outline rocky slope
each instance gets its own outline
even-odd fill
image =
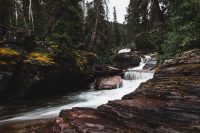
[[[92,133],[96,132],[100,133],[133,132],[150,132],[154,133],[158,132],[163,133],[177,133],[181,132],[192,133],[196,133],[200,132],[200,50],[192,50],[176,56],[175,58],[170,60],[166,61],[163,65],[156,68],[156,72],[154,78],[145,83],[141,84],[139,88],[134,92],[124,96],[122,100],[109,101],[107,104],[101,106],[96,109],[80,108],[75,108],[71,110],[63,110],[60,114],[60,118],[57,118],[55,124],[52,128],[56,133],[83,132],[83,133],[87,132]]]

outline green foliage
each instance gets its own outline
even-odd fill
[[[52,40],[56,43],[60,45],[58,47],[55,51],[56,58],[61,62],[66,62],[67,59],[69,55],[69,49],[73,50],[78,49],[79,45],[83,44],[83,12],[81,7],[79,3],[79,1],[64,1],[60,3],[62,8],[60,12],[61,12],[61,14],[59,18],[57,20],[53,27],[52,34],[50,37],[50,40]]]
[[[46,64],[47,65],[54,64],[53,58],[49,55],[48,54],[43,52],[44,53],[33,52],[29,54],[28,54],[25,59],[24,62],[29,63],[35,63]]]
[[[113,53],[113,49],[115,48],[113,44],[114,44],[113,37],[112,24],[107,21],[106,18],[106,8],[105,10],[106,1],[100,0],[94,0],[94,2],[88,3],[87,4],[87,16],[85,20],[85,41],[86,47],[88,50],[93,52],[96,53],[98,58],[97,59],[96,64],[108,64],[112,63],[111,57]]]
[[[166,36],[164,41],[162,45],[162,50],[161,54],[162,60],[170,57],[173,56],[178,53],[185,51],[189,49],[200,48],[200,12],[200,3],[194,0],[193,0],[189,2],[185,0],[178,3],[180,4],[176,6],[177,7],[173,9],[171,13],[171,17],[169,20],[169,28],[172,29],[168,31],[165,36]]]
[[[167,37],[163,44],[161,46],[163,53],[159,53],[162,54],[162,60],[165,59],[169,58],[173,56],[177,53],[180,52],[180,44],[183,38],[184,37],[176,32],[169,32],[167,35]]]
[[[200,0],[183,0],[179,1],[163,0],[164,1],[156,0],[135,0],[130,2],[128,10],[128,15],[126,18],[128,25],[128,36],[130,42],[135,41],[138,50],[154,50],[159,53],[159,57],[161,61],[171,57],[178,53],[185,51],[189,49],[200,48]]]
[[[72,43],[71,39],[67,33],[67,31],[70,25],[66,24],[68,23],[66,22],[62,19],[58,20],[54,27],[53,32],[52,38],[62,46],[60,47],[66,49],[68,47],[72,47]]]

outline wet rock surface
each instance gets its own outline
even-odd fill
[[[0,126],[0,129],[1,133],[52,133],[53,129],[52,127],[54,127],[54,119],[56,118],[53,118],[49,119],[43,119],[24,121],[18,122],[3,126]]]
[[[150,71],[154,69],[156,67],[157,63],[157,59],[155,58],[151,58],[149,59],[148,59],[144,67],[143,66],[143,70]]]
[[[195,50],[195,60],[191,61],[189,57],[185,58],[184,56],[187,55],[194,54],[194,51],[190,51],[182,54],[177,58],[181,58],[181,63],[175,63],[169,62],[170,66],[165,64],[157,68],[154,78],[146,82],[141,84],[136,91],[125,96],[120,100],[111,101],[104,105],[99,106],[95,111],[95,109],[81,108],[75,108],[71,110],[66,110],[61,112],[60,117],[64,120],[64,123],[69,125],[69,126],[77,131],[82,132],[96,132],[100,133],[111,132],[150,132],[154,133],[159,132],[159,133],[168,132],[177,132],[196,133],[200,132],[200,75],[200,71],[199,50]]]
[[[64,118],[68,118],[65,120],[70,121],[70,125],[72,126],[77,130],[75,131],[86,132],[107,132],[114,133],[120,130],[121,127],[117,124],[115,122],[111,121],[105,117],[103,117],[100,115],[98,115],[96,110],[95,109],[85,108],[74,108],[71,110],[64,110],[60,113],[60,117]],[[68,117],[65,117],[66,116]]]
[[[115,89],[122,86],[123,82],[122,77],[120,76],[111,76],[107,77],[97,78],[96,81],[95,85],[95,89],[101,89],[99,90],[106,89]]]
[[[132,67],[138,66],[140,62],[141,58],[141,56],[136,52],[133,51],[125,53],[120,53],[115,56],[114,60],[116,63],[116,67],[122,69]]]
[[[124,73],[125,72],[121,69],[115,68],[110,66],[106,66],[105,65],[101,66],[96,66],[95,68],[94,75],[95,79],[93,83],[92,83],[90,88],[93,89],[103,90],[110,89],[115,89],[122,86],[123,82],[122,80],[122,76]]]
[[[123,70],[121,69],[116,68],[109,66],[97,66],[96,65],[95,70],[94,74],[95,72],[95,77],[99,77],[110,76],[119,75],[123,75]]]

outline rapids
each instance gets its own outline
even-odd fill
[[[141,59],[140,65],[137,67],[130,69],[128,69],[124,76],[123,85],[122,87],[116,89],[110,90],[90,91],[81,92],[76,94],[72,96],[65,96],[68,97],[74,100],[70,103],[68,102],[64,105],[49,106],[41,108],[37,108],[31,111],[19,114],[12,116],[7,116],[6,119],[0,118],[0,125],[1,125],[18,122],[22,121],[39,119],[44,118],[51,118],[57,116],[58,116],[59,112],[64,109],[70,109],[74,107],[87,107],[96,108],[101,105],[106,103],[111,100],[115,100],[120,99],[125,95],[132,92],[136,90],[136,89],[141,83],[153,78],[154,73],[150,72],[142,71],[142,69],[146,62],[149,58],[148,56],[145,56],[145,59]]]

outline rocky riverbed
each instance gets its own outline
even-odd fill
[[[110,101],[106,104],[100,106],[96,109],[86,108],[74,108],[71,110],[62,110],[60,114],[59,118],[57,118],[53,126],[48,129],[57,133],[64,133],[87,132],[91,133],[96,132],[100,133],[133,132],[145,132],[176,133],[182,132],[191,133],[196,133],[200,132],[200,50],[196,49],[196,50],[189,51],[178,55],[174,58],[165,62],[164,64],[156,68],[156,72],[154,78],[140,85],[136,91],[125,96],[120,100]]]
[[[154,78],[147,81],[148,82],[143,83],[133,92],[126,95],[120,100],[109,101],[108,103],[100,106],[96,109],[90,108],[75,108],[61,111],[59,117],[51,119],[43,119],[28,121],[23,121],[5,126],[0,128],[2,133],[19,133],[21,132],[30,133],[34,132],[39,133],[66,133],[87,132],[91,133],[95,132],[100,133],[138,133],[143,132],[162,133],[166,133],[170,132],[175,133],[183,132],[188,133],[196,133],[200,132],[200,92],[200,49],[196,49],[178,55],[171,59],[164,62],[163,65],[156,67]],[[150,65],[145,65],[144,68],[147,72],[147,66],[153,67],[152,66],[150,61]]]

